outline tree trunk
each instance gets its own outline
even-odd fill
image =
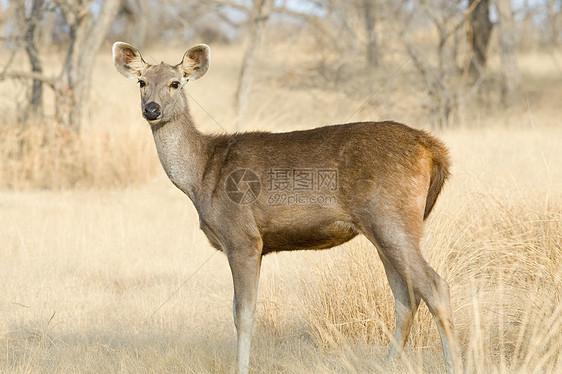
[[[126,17],[127,25],[127,29],[126,34],[132,45],[139,49],[143,49],[146,40],[148,24],[150,17],[147,13],[148,4],[146,4],[146,0],[123,0],[121,3],[119,13]]]
[[[257,54],[263,42],[264,34],[266,25],[273,8],[274,0],[254,0],[254,4],[251,16],[250,27],[250,33],[248,45],[246,49],[240,73],[237,91],[235,100],[236,120],[236,129],[241,130],[246,118],[249,102],[249,98],[253,81],[253,71]]]
[[[547,0],[548,2],[547,10],[548,14],[549,30],[549,41],[552,47],[558,46],[560,36],[559,27],[559,19],[562,6],[562,2],[559,0]],[[560,3],[557,5],[556,3]]]
[[[376,67],[379,65],[379,57],[377,40],[377,36],[375,28],[376,24],[376,5],[375,0],[363,0],[363,11],[365,18],[365,26],[368,38],[367,47],[367,62],[369,66]]]
[[[502,100],[505,105],[511,105],[517,100],[518,92],[520,85],[520,73],[517,60],[516,51],[516,46],[514,37],[515,33],[513,14],[510,0],[497,0],[497,5],[499,16],[499,38],[502,75]]]
[[[31,66],[31,71],[38,74],[42,74],[42,66],[36,43],[36,27],[39,23],[44,2],[44,0],[34,0],[31,5],[31,10],[30,15],[26,20],[27,27],[24,38],[25,42],[25,47]],[[25,114],[24,122],[35,121],[42,117],[43,91],[43,85],[41,80],[37,79],[32,79],[32,88],[29,100],[29,105]],[[21,5],[25,8],[25,3]],[[25,13],[25,9],[21,10]]]
[[[97,19],[92,12],[79,12],[78,14],[64,13],[70,28],[70,44],[65,64],[64,79],[65,89],[59,94],[63,96],[58,103],[65,109],[59,113],[63,118],[63,122],[76,131],[80,131],[83,119],[83,110],[87,103],[89,98],[91,75],[95,62],[95,58],[108,31],[119,9],[120,0],[104,0],[100,8]]]
[[[469,74],[473,82],[477,81],[483,73],[486,65],[487,57],[487,50],[493,25],[489,16],[489,0],[469,0],[468,8],[472,10],[469,17],[469,21],[468,40],[471,47],[472,54],[469,66]]]
[[[0,74],[0,79],[12,78],[17,79],[29,79],[33,81],[33,89],[30,106],[41,103],[40,87],[46,84],[54,90],[55,98],[56,118],[61,124],[71,128],[76,131],[80,131],[84,115],[83,109],[88,102],[90,87],[91,75],[99,49],[116,16],[121,0],[62,1],[53,3],[61,13],[69,27],[69,45],[64,63],[58,76],[54,77],[47,76],[42,73],[39,55],[36,47],[35,28],[43,18],[42,10],[45,0],[32,0],[32,17],[37,16],[37,20],[26,20],[24,7],[15,8],[23,14],[22,21],[30,23],[25,29],[26,49],[31,63],[32,71],[5,71]],[[94,2],[97,6],[93,10]]]

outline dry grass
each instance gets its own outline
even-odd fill
[[[149,129],[140,119],[136,87],[113,72],[108,54],[101,56],[94,86],[93,107],[90,124],[82,135],[53,136],[47,131],[4,130],[1,137],[0,187],[12,189],[0,193],[0,373],[224,373],[234,370],[235,336],[231,313],[232,286],[226,258],[218,253],[166,304],[161,305],[213,252],[199,228],[195,209],[166,179],[158,169]],[[530,55],[522,61],[530,93],[517,108],[489,113],[473,107],[462,119],[464,127],[440,134],[451,148],[454,165],[452,177],[427,224],[423,248],[425,258],[450,282],[456,325],[467,373],[523,373],[562,372],[562,176],[561,130],[556,97],[562,97],[555,78],[542,92],[537,82],[547,83],[541,70],[535,73],[538,57]],[[384,361],[394,324],[392,297],[375,250],[360,237],[346,245],[328,251],[272,254],[264,260],[251,366],[254,373],[289,373],[444,372],[444,365],[437,331],[425,305],[421,307],[403,360],[392,366]],[[342,121],[361,101],[330,91],[272,88],[262,83],[255,89],[261,95],[260,106],[252,109],[249,127],[282,130]],[[205,79],[187,88],[226,130],[232,128],[231,113],[222,98],[232,96],[238,53],[227,48],[214,51],[215,63]],[[193,110],[204,131],[220,131],[217,124],[192,103]],[[11,164],[22,147],[36,147],[18,164]],[[370,117],[380,109],[375,105],[361,111],[355,119]],[[417,112],[412,108],[399,119],[413,124]],[[182,51],[168,51],[162,58],[175,62]],[[387,114],[411,106],[411,102],[391,107]],[[58,191],[36,190],[43,186],[58,187]],[[388,85],[389,96],[399,88]],[[126,188],[105,189],[118,184]],[[71,185],[91,188],[68,189]],[[120,101],[122,109],[110,105]]]
[[[141,137],[132,141],[122,141],[137,136],[138,131],[132,131],[131,127],[112,129],[89,129],[79,134],[64,127],[54,125],[21,127],[0,125],[0,187],[4,189],[61,189],[93,187],[101,188],[125,186],[135,183],[144,183],[152,177],[159,166],[155,156],[153,143],[148,137]]]

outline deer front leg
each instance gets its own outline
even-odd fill
[[[243,252],[229,254],[228,258],[233,278],[234,290],[233,311],[234,321],[237,331],[237,368],[236,373],[241,374],[248,374],[253,324],[254,324],[259,277],[261,262],[261,250],[257,251],[253,247],[250,255]]]

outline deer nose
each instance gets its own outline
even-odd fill
[[[155,102],[149,102],[144,108],[143,112],[143,116],[148,120],[150,121],[155,120],[160,116],[161,112],[161,108],[159,104]]]

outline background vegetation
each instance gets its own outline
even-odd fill
[[[141,118],[137,87],[113,70],[110,47],[114,40],[134,42],[150,63],[177,63],[188,47],[204,41],[212,46],[212,64],[203,80],[187,84],[192,110],[202,132],[217,132],[254,129],[283,131],[349,121],[392,119],[436,132],[450,146],[454,173],[427,224],[423,248],[425,258],[450,282],[455,320],[467,372],[562,372],[562,165],[560,109],[562,98],[562,53],[560,49],[560,2],[452,1],[225,1],[89,1],[2,1],[0,71],[0,372],[19,373],[54,372],[213,373],[230,372],[234,366],[235,336],[231,313],[232,285],[226,259],[216,254],[197,272],[200,265],[214,253],[199,228],[195,210],[161,171],[148,126]],[[420,310],[403,360],[391,367],[385,360],[394,321],[392,297],[379,260],[365,239],[359,238],[343,246],[322,252],[274,254],[264,259],[251,370],[257,373],[286,373],[443,372],[444,366],[438,335],[425,305]],[[491,29],[486,47],[481,46],[487,27]]]

